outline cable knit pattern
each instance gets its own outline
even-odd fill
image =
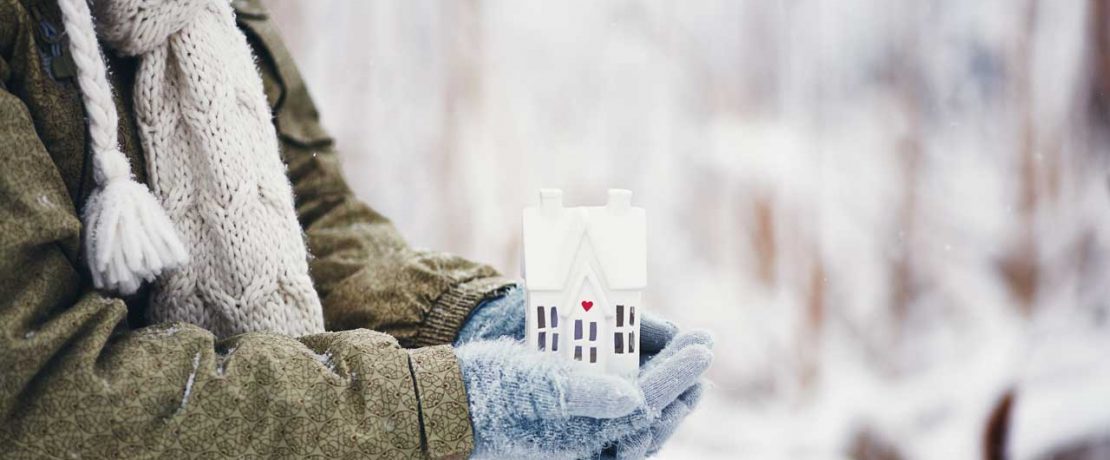
[[[323,331],[322,308],[308,271],[307,253],[267,102],[246,38],[235,26],[232,7],[224,0],[99,0],[94,3],[101,38],[118,52],[141,57],[135,83],[135,112],[147,160],[149,184],[190,253],[190,260],[178,269],[163,273],[155,278],[148,318],[153,322],[184,321],[205,327],[219,337],[252,331],[274,331],[296,336]]]

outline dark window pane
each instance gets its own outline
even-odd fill
[[[597,323],[595,322],[590,322],[590,326],[589,339],[591,341],[595,341],[597,338]]]
[[[552,343],[551,347],[552,351],[558,351],[559,343],[559,334],[557,333],[553,333],[552,336]]]
[[[541,352],[542,351],[546,349],[546,332],[539,332],[538,335],[538,348]]]
[[[616,305],[616,326],[619,327],[623,326],[624,320],[624,305]]]
[[[558,327],[558,322],[557,309],[556,305],[551,307],[550,316],[550,323],[552,328]]]
[[[633,353],[636,351],[635,347],[636,343],[635,332],[630,332],[629,334],[628,343],[628,347],[629,353]]]
[[[624,335],[622,332],[614,333],[614,350],[616,354],[624,354],[624,340],[623,342]]]
[[[582,347],[580,346],[576,346],[575,348],[574,355],[574,359],[580,361],[581,361],[582,357]]]
[[[578,340],[582,339],[583,329],[582,320],[575,320],[574,339]]]
[[[635,307],[633,306],[631,307],[630,308],[630,313],[629,324],[630,326],[635,325]]]
[[[590,350],[590,361],[588,362],[595,363],[596,363],[597,359],[597,348],[595,347],[591,347]]]
[[[545,323],[544,306],[537,306],[537,319],[538,323],[537,324],[538,328],[546,328]]]

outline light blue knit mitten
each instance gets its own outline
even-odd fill
[[[688,414],[694,409],[701,398],[704,387],[700,382],[670,401],[661,402],[662,407],[652,419],[650,426],[624,436],[607,445],[601,456],[607,458],[638,458],[656,453],[669,438]],[[501,338],[510,338],[523,341],[525,330],[525,290],[515,286],[501,296],[486,301],[477,307],[464,325],[455,343],[459,345],[480,340],[491,340]],[[642,318],[640,336],[641,364],[641,375],[652,368],[651,361],[673,341],[679,330],[674,324],[658,318],[646,311]],[[703,331],[685,335],[683,343],[671,348],[672,351],[694,344],[700,344],[712,349],[712,338]],[[595,457],[598,452],[591,452],[586,456]]]
[[[525,311],[526,293],[524,289],[519,286],[514,286],[505,290],[502,295],[484,300],[472,311],[460,330],[455,341],[456,346],[479,340],[492,340],[502,338],[511,338],[523,342],[525,331]]]
[[[479,457],[578,458],[597,455],[608,447],[650,432],[679,398],[697,386],[699,377],[710,364],[712,353],[701,341],[683,337],[704,335],[704,333],[681,334],[645,367],[636,382],[586,371],[577,363],[532,350],[524,345],[508,339],[472,342],[456,348],[469,399],[470,413],[475,434],[475,455]]]
[[[695,408],[703,395],[705,384],[698,382],[683,392],[678,397],[666,404],[654,419],[650,426],[631,435],[620,439],[608,446],[602,453],[601,458],[631,459],[642,458],[657,453],[682,422]],[[668,361],[671,355],[682,349],[692,346],[712,347],[713,343],[711,336],[701,331],[679,335],[669,346],[641,367],[641,375],[651,372],[653,368]]]

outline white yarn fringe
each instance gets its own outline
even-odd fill
[[[181,266],[188,260],[188,253],[163,208],[147,187],[128,178],[121,178],[109,181],[94,191],[87,201],[83,216],[86,232],[86,251],[93,280],[97,288],[116,291],[124,295],[134,293],[145,280],[149,281],[164,271]]]

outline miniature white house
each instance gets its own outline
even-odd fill
[[[638,335],[640,314],[643,310],[642,291],[646,285],[646,220],[644,209],[631,206],[631,191],[610,189],[605,207],[563,207],[561,190],[541,189],[539,206],[525,208],[523,215],[524,271],[528,294],[526,331],[528,344],[542,351],[559,354],[604,372],[631,377],[636,375],[639,364]]]

